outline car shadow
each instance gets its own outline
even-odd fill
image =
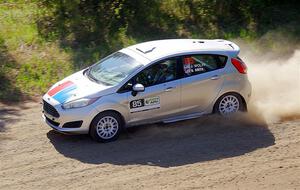
[[[169,124],[160,124],[143,126],[131,128],[121,135],[117,141],[103,144],[94,142],[86,135],[73,136],[60,134],[54,131],[49,131],[47,136],[57,151],[67,157],[75,159],[84,163],[97,164],[108,163],[118,165],[129,165],[134,164],[151,165],[163,167],[169,167],[178,166],[200,162],[238,156],[255,150],[273,145],[275,140],[266,123],[250,117],[246,115],[240,115],[235,118],[224,118],[217,116],[206,116],[202,118]]]

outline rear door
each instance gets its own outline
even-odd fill
[[[224,68],[227,61],[227,57],[222,55],[206,54],[195,54],[191,55],[187,55],[182,57],[182,61],[183,77],[181,80],[181,93],[182,97],[181,102],[181,107],[184,113],[187,114],[198,113],[202,112],[210,105],[220,92],[224,79],[223,77],[224,73]]]

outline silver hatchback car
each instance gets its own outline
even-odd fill
[[[167,123],[194,118],[207,114],[216,113],[223,115],[229,115],[236,112],[247,110],[247,103],[251,95],[251,86],[247,77],[247,67],[238,56],[240,50],[238,46],[232,42],[223,40],[177,39],[146,42],[131,46],[112,54],[93,65],[68,77],[57,83],[43,96],[43,118],[48,125],[59,132],[66,133],[90,134],[93,139],[102,142],[108,142],[116,139],[123,128],[137,125],[161,122]]]

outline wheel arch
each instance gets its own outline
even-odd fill
[[[248,111],[248,109],[247,104],[245,99],[239,92],[233,91],[227,91],[229,92],[225,92],[219,95],[218,98],[217,97],[214,103],[213,109],[213,113],[216,113],[216,108],[218,100],[222,97],[229,94],[234,94],[240,97],[242,101],[243,106],[242,111],[246,111],[244,112]]]
[[[120,117],[122,123],[121,126],[125,127],[126,124],[124,116],[118,111],[117,111],[113,109],[110,109],[102,111],[95,115],[90,123],[89,128],[89,132],[90,134],[91,126],[95,118],[101,114],[106,113],[112,112],[116,114]]]

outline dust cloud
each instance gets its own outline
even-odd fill
[[[292,50],[289,54],[285,53],[282,54],[270,51],[260,52],[252,46],[237,42],[241,48],[240,56],[248,66],[248,76],[252,86],[252,95],[249,107],[249,112],[253,114],[260,115],[268,122],[276,122],[282,120],[300,118],[300,48]]]

